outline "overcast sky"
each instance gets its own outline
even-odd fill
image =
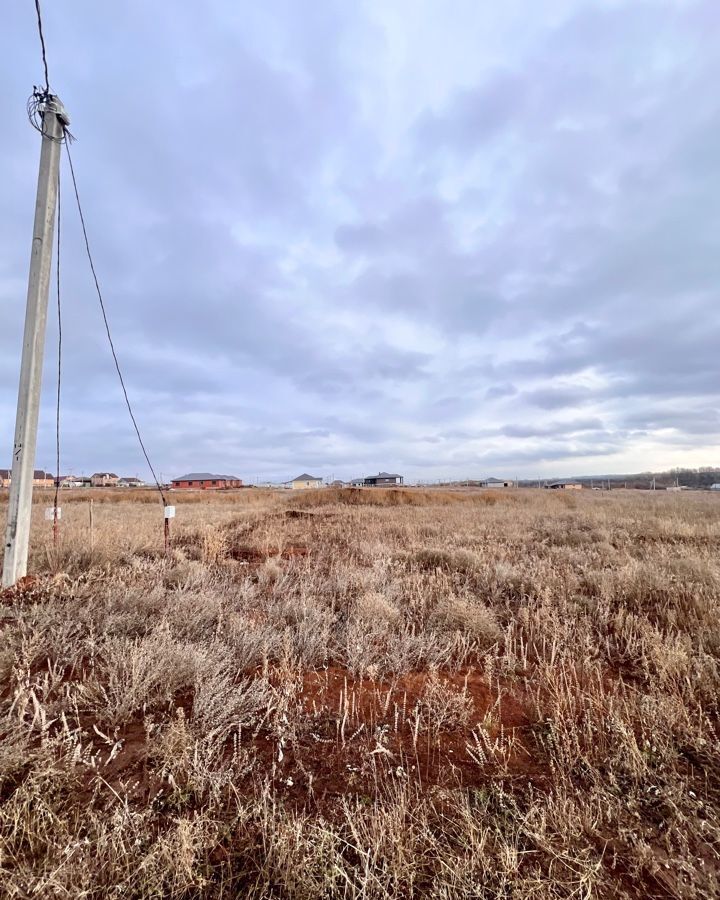
[[[372,0],[164,3],[46,2],[44,16],[51,82],[71,115],[74,159],[96,263],[128,388],[153,461],[166,480],[190,470],[224,471],[246,479],[287,478],[301,472],[345,478],[384,469],[414,478],[556,475],[720,464],[720,3],[716,0],[541,0]],[[0,445],[10,461],[40,136],[26,123],[25,100],[42,75],[32,2],[10,1],[0,13],[0,173]],[[83,252],[66,164],[62,166],[64,354],[62,471],[148,475],[120,394]],[[53,468],[56,332],[51,298],[37,467]]]

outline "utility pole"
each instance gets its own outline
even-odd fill
[[[4,554],[2,586],[9,587],[26,574],[32,506],[32,493],[49,288],[61,145],[65,127],[69,122],[62,105],[54,95],[47,95],[42,112],[42,141],[37,190],[20,376]]]

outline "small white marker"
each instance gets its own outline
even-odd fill
[[[44,514],[45,520],[49,521],[53,521],[55,518],[55,507],[49,507],[45,509]],[[57,508],[57,520],[61,519],[61,508]]]
[[[175,506],[164,506],[164,519],[170,519],[175,517]]]

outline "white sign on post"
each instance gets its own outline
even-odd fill
[[[175,506],[164,506],[164,519],[170,519],[175,517]]]
[[[45,520],[49,521],[53,521],[55,518],[55,507],[49,507],[45,509]],[[57,520],[61,519],[61,508],[57,508]]]

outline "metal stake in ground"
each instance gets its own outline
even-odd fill
[[[175,517],[175,506],[164,506],[164,547],[166,556],[169,552],[170,544],[170,519]]]
[[[60,153],[64,127],[69,123],[62,106],[55,96],[47,95],[42,113],[42,142],[37,191],[20,377],[4,555],[2,586],[9,587],[26,574],[32,503],[32,493],[47,312]]]

